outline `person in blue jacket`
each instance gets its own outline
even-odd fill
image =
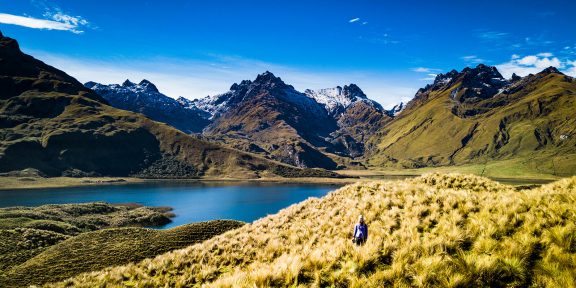
[[[368,236],[368,227],[364,220],[364,217],[360,214],[358,222],[355,226],[354,228],[353,241],[356,245],[360,245],[364,244],[367,240]]]

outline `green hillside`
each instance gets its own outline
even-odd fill
[[[289,207],[269,216],[201,243],[137,263],[81,275],[48,287],[325,287],[576,287],[576,176],[529,190],[521,190],[476,176],[431,174],[406,181],[358,183],[341,188],[320,199],[313,198]],[[363,214],[369,226],[369,240],[363,247],[357,247],[351,242],[352,228],[359,214]]]
[[[507,88],[506,92],[484,99],[475,98],[462,100],[463,93],[477,90],[467,88],[466,83],[458,78],[446,86],[434,86],[415,98],[398,117],[383,127],[371,141],[372,149],[370,154],[366,156],[367,162],[374,167],[394,167],[415,168],[419,167],[474,164],[484,164],[496,160],[509,163],[510,168],[519,174],[527,173],[569,176],[576,174],[576,118],[573,111],[576,106],[576,80],[551,68],[537,74],[525,77]]]
[[[216,220],[185,225],[167,230],[158,230],[134,227],[130,228],[114,228],[85,233],[68,239],[50,247],[41,253],[30,259],[5,271],[0,280],[0,287],[21,287],[59,281],[86,272],[98,270],[111,266],[121,265],[133,262],[138,262],[146,258],[152,258],[158,255],[177,249],[183,248],[208,239],[232,229],[240,227],[245,223],[231,220]]]
[[[142,207],[137,205],[112,205],[100,202],[91,203],[53,205],[45,205],[37,207],[22,207],[0,208],[0,275],[14,267],[23,263],[54,245],[79,234],[106,228],[119,227],[148,226],[160,226],[169,223],[172,215],[169,208]]]

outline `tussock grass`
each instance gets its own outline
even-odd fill
[[[49,286],[54,287],[76,286],[81,287],[260,287],[273,286],[296,287],[572,287],[576,286],[576,176],[533,189],[517,191],[514,187],[504,185],[476,176],[432,174],[405,181],[358,183],[341,188],[320,199],[312,198],[269,216],[196,245],[137,263],[86,274]],[[369,225],[370,237],[364,246],[358,247],[351,243],[351,231],[358,214],[363,214]]]

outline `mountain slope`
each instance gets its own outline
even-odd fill
[[[200,109],[210,114],[212,122],[203,133],[208,139],[226,142],[239,149],[262,154],[270,158],[301,167],[319,167],[333,169],[340,165],[349,165],[354,163],[352,159],[364,154],[364,143],[381,124],[391,118],[385,110],[376,102],[367,98],[360,88],[354,84],[315,91],[310,90],[300,93],[269,72],[262,73],[253,81],[245,80],[240,83],[232,85],[229,92],[196,100],[177,99],[183,106],[192,109]]]
[[[34,168],[49,176],[71,175],[122,176],[132,175],[144,177],[196,177],[213,175],[239,177],[258,177],[266,175],[331,175],[318,171],[306,171],[284,165],[190,136],[166,125],[151,120],[139,114],[108,106],[106,101],[68,75],[21,52],[15,39],[0,36],[0,129],[0,172],[4,172]]]
[[[365,151],[364,143],[381,127],[391,120],[394,115],[394,111],[387,111],[378,103],[368,98],[360,88],[354,84],[350,84],[343,87],[338,86],[334,88],[321,89],[316,91],[306,89],[305,94],[319,103],[323,105],[331,117],[337,121],[338,130],[331,133],[331,142],[334,146],[336,151],[342,151],[341,154],[353,157],[358,157],[363,155]]]
[[[474,176],[452,175],[428,175],[408,181],[358,183],[341,188],[319,199],[310,199],[264,218],[196,245],[137,263],[81,275],[48,287],[95,287],[99,286],[180,287],[417,287],[574,287],[576,283],[574,236],[576,232],[576,177],[566,179],[534,189],[519,191],[512,187]],[[359,214],[363,214],[369,226],[369,239],[363,247],[357,247],[351,243],[352,229]]]
[[[322,153],[320,149],[329,147],[331,144],[325,140],[331,132],[337,129],[336,122],[328,115],[323,106],[305,95],[296,91],[292,86],[286,84],[279,78],[267,72],[257,76],[254,81],[243,81],[239,84],[234,84],[229,92],[216,96],[195,101],[195,105],[201,109],[207,109],[213,116],[213,121],[205,130],[204,135],[213,139],[221,139],[241,149],[257,152],[263,152],[272,158],[295,166],[306,167],[336,168],[336,163],[329,157]]]
[[[159,92],[155,85],[147,80],[143,80],[137,84],[127,80],[121,85],[116,84],[106,85],[93,82],[84,83],[86,87],[91,89],[108,101],[113,107],[134,112],[141,113],[154,120],[168,124],[186,133],[199,133],[210,122],[206,119],[210,116],[199,109],[191,109],[183,107],[179,102]]]
[[[572,112],[576,104],[576,80],[562,74],[553,68],[510,82],[502,78],[496,68],[480,65],[474,69],[467,68],[460,72],[453,71],[447,74],[438,75],[434,84],[420,90],[399,116],[382,128],[369,142],[374,148],[366,157],[371,165],[384,166],[419,167],[441,165],[457,165],[471,163],[483,163],[494,160],[523,159],[523,166],[558,175],[572,175],[576,170],[576,118]]]

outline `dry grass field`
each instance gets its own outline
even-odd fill
[[[264,218],[201,243],[136,263],[81,275],[63,282],[49,285],[55,287],[277,287],[576,287],[576,177],[565,179],[533,189],[521,190],[480,177],[456,174],[430,174],[404,181],[359,183],[343,187],[320,199],[312,198]],[[369,225],[370,236],[365,246],[357,247],[351,243],[351,230],[359,214],[363,214]]]

